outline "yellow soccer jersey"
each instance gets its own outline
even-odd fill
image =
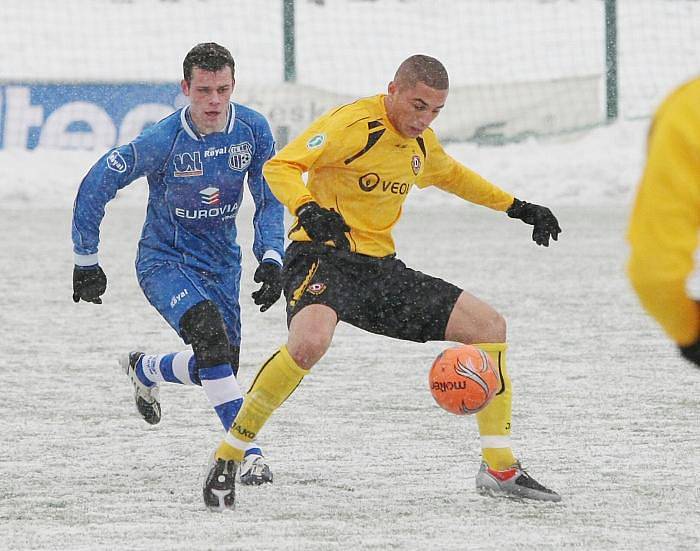
[[[352,250],[362,254],[379,257],[395,253],[395,247],[391,232],[401,215],[403,203],[412,186],[436,186],[472,202],[504,212],[513,202],[513,196],[487,181],[446,154],[433,131],[429,129],[419,138],[406,138],[399,134],[390,123],[384,105],[384,95],[377,95],[342,106],[323,115],[265,164],[264,174],[273,193],[294,214],[301,205],[314,199],[322,207],[333,209],[341,214],[352,230],[348,235]],[[289,233],[290,240],[309,241],[307,233],[295,222]],[[303,172],[308,172],[307,184],[302,177]]]
[[[670,95],[657,111],[649,136],[647,161],[631,217],[628,234],[631,250],[628,271],[632,283],[644,307],[661,325],[670,337],[681,345],[691,344],[699,337],[698,307],[686,292],[686,281],[693,268],[693,257],[697,244],[697,236],[700,225],[700,78],[683,86]]]

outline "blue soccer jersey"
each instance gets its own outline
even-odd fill
[[[149,187],[148,209],[139,244],[136,267],[140,279],[150,270],[164,263],[176,263],[209,273],[218,273],[240,269],[240,249],[237,243],[236,217],[243,195],[243,185],[245,178],[255,203],[253,251],[258,261],[270,259],[281,264],[284,244],[283,207],[270,191],[262,173],[263,164],[274,154],[274,142],[269,125],[262,115],[240,104],[230,103],[228,122],[223,131],[205,135],[199,134],[189,115],[189,107],[179,110],[146,130],[133,141],[110,151],[97,162],[82,181],[75,200],[72,231],[76,266],[89,266],[97,263],[100,224],[105,212],[106,203],[116,195],[117,191],[142,176],[146,176]]]

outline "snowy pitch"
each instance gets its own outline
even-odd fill
[[[515,450],[534,477],[563,495],[561,504],[527,503],[481,497],[473,489],[479,462],[479,445],[475,419],[448,415],[431,400],[426,372],[444,343],[415,344],[381,338],[341,324],[332,349],[262,431],[261,440],[274,470],[274,485],[239,488],[236,511],[216,515],[203,509],[201,483],[208,455],[223,435],[201,389],[166,385],[162,390],[163,420],[156,428],[146,425],[135,412],[130,384],[116,366],[116,357],[139,345],[154,353],[182,349],[179,339],[145,300],[135,280],[133,260],[145,208],[140,184],[109,205],[99,253],[110,285],[102,306],[71,302],[70,205],[78,180],[99,154],[1,153],[6,181],[0,186],[0,294],[2,298],[0,380],[3,396],[0,407],[0,549],[185,549],[483,549],[697,549],[700,545],[700,370],[687,365],[641,310],[624,276],[626,219],[641,157],[644,129],[634,128],[637,149],[604,162],[606,133],[572,142],[514,146],[496,149],[455,148],[464,161],[524,199],[551,205],[565,233],[548,250],[531,243],[529,227],[493,211],[444,199],[437,190],[415,191],[396,233],[399,254],[408,265],[452,281],[494,305],[508,320],[510,372],[514,383],[513,437]],[[242,295],[244,322],[241,377],[246,388],[260,365],[286,337],[282,302],[260,315],[250,299],[254,266],[250,248],[250,198],[238,218],[245,257]]]

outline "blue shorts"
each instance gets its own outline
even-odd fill
[[[166,262],[161,264],[149,266],[148,270],[138,273],[139,283],[147,299],[176,332],[181,336],[180,320],[189,309],[202,301],[209,300],[216,305],[223,318],[230,344],[234,346],[240,346],[241,332],[239,297],[240,287],[240,268],[221,274],[205,273],[179,264]]]

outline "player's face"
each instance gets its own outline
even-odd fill
[[[227,120],[229,102],[234,86],[234,81],[230,67],[226,66],[222,69],[213,73],[194,66],[190,81],[182,80],[182,92],[190,98],[190,115],[200,133],[207,134],[223,130]]]
[[[391,123],[399,133],[408,138],[415,138],[422,134],[430,125],[440,112],[445,103],[449,90],[439,90],[431,88],[424,83],[419,82],[413,87],[398,85],[394,82],[390,82],[388,89],[388,93],[385,104],[388,116]]]

